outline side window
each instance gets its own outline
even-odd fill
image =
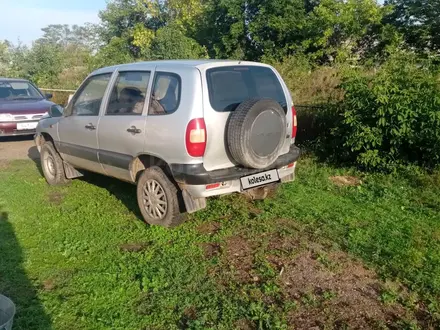
[[[120,72],[112,91],[106,113],[106,115],[141,115],[143,111],[146,94],[150,77],[150,72],[142,71],[128,71],[126,72]]]
[[[180,102],[181,86],[181,80],[179,76],[175,74],[171,73],[161,72],[157,72],[155,76],[149,110],[149,115],[161,115],[168,114],[172,113],[177,110]]]
[[[111,73],[90,77],[89,79],[82,87],[78,94],[73,101],[72,106],[71,114],[79,116],[98,116],[101,104],[108,84],[112,75]]]

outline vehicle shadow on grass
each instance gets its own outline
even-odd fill
[[[8,218],[8,213],[4,211],[0,208],[0,293],[10,298],[15,304],[17,309],[13,329],[26,329],[47,330],[52,329],[52,323],[50,317],[46,313],[42,304],[38,298],[36,289],[29,278],[27,276],[23,266],[24,259],[22,250],[15,235],[13,227]]]
[[[136,186],[132,184],[125,182],[121,181],[117,179],[94,173],[84,171],[84,176],[80,178],[83,181],[107,190],[108,192],[122,202],[130,212],[132,212],[139,220],[143,222],[142,218],[143,219],[138,207],[136,193]]]
[[[41,165],[40,156],[38,150],[36,146],[32,146],[34,147],[29,148],[28,153],[28,158],[32,160],[35,164],[35,165],[41,176],[44,176]]]
[[[114,196],[124,204],[130,212],[134,213],[139,220],[143,222],[142,217],[137,204],[136,193],[136,186],[129,183],[124,182],[114,178],[109,177],[95,173],[83,171],[84,176],[78,179],[97,186],[107,190],[111,194]],[[44,177],[39,156],[34,158],[35,153],[39,153],[36,147],[31,147],[28,152],[28,157],[33,161],[41,176]]]

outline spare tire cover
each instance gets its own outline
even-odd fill
[[[271,99],[250,99],[240,104],[230,116],[227,128],[227,142],[230,153],[233,159],[238,163],[246,167],[258,169],[263,169],[272,165],[277,159],[286,138],[286,115],[279,103]]]

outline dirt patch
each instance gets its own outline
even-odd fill
[[[251,321],[246,319],[239,319],[235,324],[235,329],[240,330],[252,330],[256,329],[255,323]]]
[[[362,182],[359,178],[352,176],[333,176],[329,178],[335,185],[340,186],[357,186],[362,184]]]
[[[213,235],[220,231],[221,227],[221,225],[219,222],[213,221],[214,222],[210,222],[204,223],[199,226],[198,225],[197,231],[202,234]]]
[[[230,237],[226,240],[222,249],[225,264],[227,265],[232,272],[234,279],[238,282],[242,283],[246,283],[254,281],[254,277],[251,273],[253,267],[254,257],[254,252],[252,244],[247,240],[242,237],[238,236]]]
[[[180,328],[184,328],[185,329],[189,327],[189,323],[197,319],[198,315],[197,313],[197,309],[193,306],[189,306],[191,307],[187,307],[183,312],[182,316],[180,320]]]
[[[202,248],[204,252],[204,255],[206,259],[210,259],[214,257],[219,255],[221,251],[221,248],[219,244],[215,243],[201,243],[200,245]]]
[[[1,160],[0,158],[0,171],[3,170],[4,170],[9,167],[9,161],[5,160]]]
[[[55,191],[51,191],[48,195],[48,201],[52,204],[56,205],[60,205],[64,199],[65,193]]]
[[[312,249],[301,253],[291,260],[284,260],[282,273],[278,279],[286,298],[297,301],[299,307],[289,315],[289,324],[297,328],[321,327],[330,325],[338,327],[346,327],[360,329],[368,329],[383,325],[388,325],[401,318],[406,314],[404,308],[399,305],[385,305],[380,300],[380,293],[383,287],[375,272],[366,268],[358,261],[354,260],[342,252],[334,252],[327,254],[321,254]],[[337,265],[329,268],[325,265]]]
[[[119,246],[121,251],[126,252],[140,252],[146,250],[150,243],[125,243],[127,244],[122,244]]]
[[[38,151],[34,144],[32,135],[28,136],[4,137],[0,138],[0,160],[32,159],[38,159],[39,155]]]
[[[52,291],[56,287],[55,283],[52,279],[48,279],[48,280],[43,281],[42,286],[42,288],[46,291]]]

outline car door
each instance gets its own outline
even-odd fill
[[[58,128],[59,141],[57,143],[57,148],[65,161],[78,168],[93,171],[99,173],[103,173],[103,169],[98,160],[98,149],[97,130],[99,122],[99,115],[112,73],[106,73],[89,77],[82,85],[66,109],[64,117],[59,121]]]
[[[98,156],[106,174],[127,181],[133,181],[130,172],[130,165],[132,160],[144,150],[145,136],[146,115],[143,109],[147,107],[145,101],[151,87],[151,76],[152,70],[137,70],[133,71],[118,71],[115,81],[112,87],[108,103],[105,110],[102,114],[99,122],[98,137],[99,149]]]

